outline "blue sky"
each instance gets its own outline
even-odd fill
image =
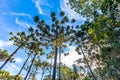
[[[50,20],[50,13],[53,12],[59,13],[61,10],[65,12],[70,19],[74,18],[78,20],[78,24],[79,23],[81,24],[85,19],[78,14],[72,10],[70,9],[69,5],[65,4],[69,1],[67,0],[0,0],[0,48],[5,49],[6,49],[10,52],[8,53],[12,53],[16,47],[11,44],[13,43],[9,41],[10,36],[9,33],[9,32],[13,32],[15,33],[19,31],[27,31],[27,28],[31,26],[35,27],[35,23],[33,21],[33,17],[36,15],[40,16],[40,19],[42,19],[46,20],[49,24]],[[6,65],[5,69],[9,70],[12,74],[15,74],[19,70],[22,63],[26,57],[23,56],[26,56],[22,54],[24,53],[21,49],[15,57],[16,63],[14,64],[10,63]],[[62,58],[63,62],[67,62],[65,63],[69,66],[71,66],[69,61],[72,61],[69,59],[74,59],[76,58],[71,56],[73,56],[72,54],[66,58],[68,58],[67,61],[65,59],[63,55]],[[71,51],[73,48],[75,47],[70,47]],[[77,55],[75,52],[71,52],[71,53],[75,53]]]

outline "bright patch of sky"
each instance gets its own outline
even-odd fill
[[[8,41],[0,40],[0,48],[5,47],[3,46],[8,46],[8,47],[12,45],[13,43],[10,41]]]
[[[69,16],[70,19],[74,19],[73,18],[80,21],[84,21],[86,19],[84,18],[79,14],[77,13],[72,9],[71,10],[69,3],[68,5],[69,1],[70,0],[61,0],[61,4],[60,7],[61,5],[61,10],[66,11],[64,12],[68,15],[66,16]]]
[[[68,53],[70,54],[66,56],[63,54],[61,54],[61,62],[66,65],[70,67],[74,66],[72,65],[75,64],[76,60],[80,59],[78,58],[83,58],[81,57],[83,56],[79,55],[78,54],[75,50],[75,46],[69,46],[69,48],[67,49],[69,49]]]
[[[54,11],[54,12],[58,13],[62,10],[65,11],[65,12],[70,18],[74,18],[80,21],[81,22],[85,19],[78,14],[72,10],[70,8],[68,4],[67,6],[68,0],[0,0],[0,48],[5,49],[6,49],[11,53],[17,48],[11,44],[13,43],[9,41],[10,36],[9,33],[9,32],[13,32],[15,33],[19,31],[27,31],[27,28],[31,26],[35,26],[35,23],[33,21],[33,17],[36,15],[40,16],[40,19],[42,19],[46,20],[49,24],[50,20],[50,13]],[[6,70],[10,70],[11,73],[15,73],[15,70],[20,70],[18,69],[22,66],[22,62],[26,59],[26,52],[25,54],[23,50],[19,51],[17,55],[15,55],[16,64],[10,63],[5,66]],[[62,53],[62,62],[70,67],[72,65],[74,60],[79,58],[80,57],[76,55],[78,54],[72,49],[74,47],[70,47],[71,51],[69,56],[65,57],[64,57]]]

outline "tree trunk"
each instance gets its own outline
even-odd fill
[[[32,79],[32,80],[36,80],[36,73],[38,69],[35,67],[35,70],[32,76],[33,76]],[[34,68],[33,67],[33,69],[34,69]],[[28,80],[29,80],[29,79],[28,78]]]
[[[61,80],[61,75],[60,70],[61,72],[60,68],[61,70],[61,46],[59,49],[59,80]]]
[[[17,52],[21,47],[23,45],[21,45],[10,55],[9,56],[0,68],[0,70],[9,62],[7,61],[11,61],[10,60]]]
[[[32,77],[33,75],[32,80],[36,80],[36,75],[34,74],[33,73]]]
[[[36,53],[35,53],[31,63],[28,71],[24,79],[25,80],[27,79],[28,75],[31,70],[33,64],[36,56],[38,54]]]
[[[81,46],[80,47],[81,51],[85,60],[90,71],[94,79],[95,80],[97,80],[95,76],[92,71],[91,67],[90,66],[84,53]]]
[[[33,72],[31,71],[27,80],[30,80],[31,75],[32,77]]]
[[[52,59],[51,57],[51,61],[50,70],[50,75],[49,80],[51,80],[51,76],[52,66]]]
[[[56,78],[56,72],[57,60],[57,54],[58,48],[56,46],[55,53],[54,62],[53,69],[53,73],[52,80],[55,80]]]
[[[78,79],[76,78],[77,72],[77,70],[75,64],[73,66],[73,70],[75,75],[73,79],[74,80]]]
[[[57,55],[58,51],[57,42],[55,44],[55,53],[54,62],[53,69],[53,73],[52,80],[56,80],[56,73],[57,61]],[[56,27],[56,30],[55,39],[59,38],[58,37],[58,27]]]
[[[15,77],[15,80],[17,80],[17,78],[20,74],[25,66],[31,55],[31,54],[30,52],[27,58],[19,72]]]

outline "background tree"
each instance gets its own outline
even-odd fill
[[[48,54],[46,56],[49,61],[50,58],[50,62],[49,63],[50,65],[49,68],[50,66],[49,71],[50,69],[49,73],[49,77],[48,75],[49,80],[53,79],[52,78],[52,70],[53,64],[53,60],[55,53],[53,51]]]
[[[7,50],[4,50],[0,49],[0,61],[5,61],[9,56],[9,54]],[[14,58],[11,58],[10,62],[14,62]]]
[[[8,71],[2,70],[0,72],[0,79],[3,80],[14,80],[14,78],[15,76],[10,74]],[[23,78],[19,75],[17,78],[17,80],[23,80]]]
[[[11,32],[9,33],[13,36],[9,39],[12,41],[13,41],[15,46],[18,46],[16,50],[15,48],[15,51],[11,54],[9,56],[5,61],[0,67],[0,70],[6,65],[17,52],[20,48],[24,48],[24,47],[29,41],[29,37],[31,36],[26,36],[25,32],[18,32],[17,35],[15,35],[14,37],[13,32]]]

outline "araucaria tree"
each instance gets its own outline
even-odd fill
[[[8,57],[0,67],[0,71],[11,59],[12,57],[13,59],[13,57],[17,52],[20,48],[24,48],[29,42],[29,40],[30,36],[27,36],[25,32],[18,32],[17,35],[15,35],[14,37],[13,32],[9,32],[11,33],[9,34],[13,36],[9,39],[12,41],[13,41],[15,46],[18,46],[16,50],[15,48],[15,50],[12,54],[11,53]]]
[[[63,45],[64,47],[65,43],[67,43],[69,41],[70,37],[70,35],[75,31],[71,29],[74,29],[72,24],[72,27],[70,24],[74,23],[75,22],[74,18],[72,21],[69,20],[67,16],[65,16],[65,14],[62,10],[59,15],[60,17],[57,18],[56,14],[53,12],[52,11],[51,16],[52,24],[47,24],[44,20],[40,20],[38,16],[37,17],[36,15],[34,20],[37,24],[37,28],[39,29],[37,29],[39,32],[39,39],[40,41],[44,41],[45,43],[46,48],[51,47],[51,48],[55,53],[54,58],[53,71],[52,80],[55,80],[56,78],[56,74],[57,58],[59,48],[61,51],[60,47],[61,49]],[[59,76],[59,80],[60,80],[60,76]],[[60,75],[60,73],[58,74]]]

